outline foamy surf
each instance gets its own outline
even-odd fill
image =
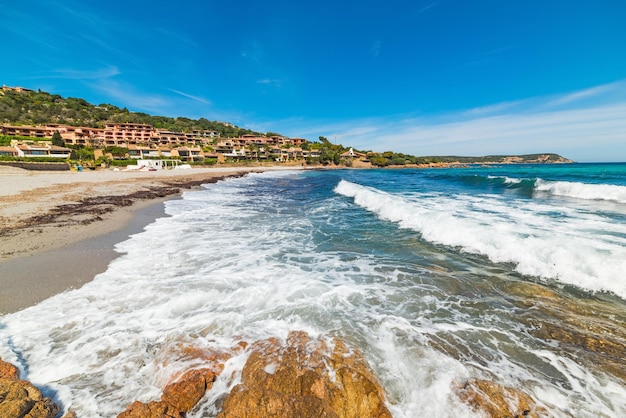
[[[523,309],[527,297],[508,291],[510,287],[527,283],[510,266],[527,265],[540,272],[550,267],[542,257],[572,257],[570,245],[585,246],[579,253],[593,261],[581,282],[608,269],[608,253],[623,246],[623,223],[614,222],[610,234],[599,234],[611,222],[598,214],[572,206],[559,208],[539,200],[438,190],[410,171],[332,171],[258,174],[208,185],[165,204],[168,215],[116,247],[122,253],[104,272],[82,288],[66,292],[20,312],[2,317],[0,357],[21,364],[26,376],[80,417],[112,417],[134,402],[156,400],[169,376],[198,364],[171,356],[172,348],[180,345],[228,350],[242,340],[250,342],[270,337],[284,339],[290,330],[304,330],[315,336],[339,337],[362,352],[386,391],[390,410],[395,418],[423,416],[451,417],[480,415],[456,396],[454,386],[470,378],[482,378],[525,391],[547,410],[546,416],[615,417],[626,415],[626,407],[615,400],[626,399],[625,385],[566,347],[530,334],[531,321],[520,319],[533,314],[535,309]],[[218,381],[189,417],[215,417],[219,412],[219,402],[238,381],[247,353],[241,352],[228,361]],[[566,263],[555,270],[558,279],[571,267]],[[557,247],[567,250],[558,256],[549,254]],[[472,256],[482,250],[487,256]],[[599,290],[608,286],[600,280]]]
[[[504,200],[492,195],[471,196],[467,195],[427,194],[407,195],[393,194],[342,180],[335,189],[336,193],[353,198],[356,204],[375,213],[382,219],[396,223],[403,228],[408,228],[420,233],[423,239],[429,242],[457,248],[462,251],[483,255],[496,263],[514,263],[516,271],[522,274],[555,280],[591,291],[608,291],[626,299],[626,281],[621,279],[626,268],[626,226],[612,223],[610,219],[583,211],[520,199],[516,201]]]
[[[626,186],[606,184],[590,184],[577,182],[559,181],[546,181],[538,178],[535,183],[535,191],[539,193],[545,193],[550,195],[590,200],[611,201],[619,203],[626,203]]]

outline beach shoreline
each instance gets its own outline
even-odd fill
[[[282,168],[251,167],[214,168],[149,172],[124,172],[100,171],[79,173],[73,172],[33,172],[14,168],[0,167],[0,315],[15,312],[38,303],[51,296],[83,285],[105,270],[110,262],[120,255],[114,249],[115,245],[141,230],[156,219],[165,215],[164,202],[178,197],[186,190],[229,177],[235,177],[257,172]]]

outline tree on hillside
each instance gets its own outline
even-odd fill
[[[59,132],[60,131],[55,131],[52,136],[52,145],[63,147],[65,144]]]

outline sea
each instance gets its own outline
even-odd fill
[[[339,338],[361,351],[386,392],[388,407],[394,417],[463,417],[482,416],[455,394],[468,379],[485,380],[529,394],[544,411],[542,417],[626,417],[626,385],[623,366],[626,335],[626,164],[574,164],[468,166],[455,168],[409,169],[282,170],[251,174],[206,185],[165,203],[165,215],[115,247],[119,255],[103,272],[81,288],[65,292],[26,309],[0,317],[0,358],[18,364],[27,378],[79,417],[113,417],[134,401],[158,400],[166,380],[178,371],[198,365],[171,354],[181,345],[229,350],[240,341],[252,342],[271,337],[285,339],[290,331],[302,330],[321,338]],[[214,417],[225,395],[239,381],[248,353],[244,349],[226,362],[224,371],[189,417]]]

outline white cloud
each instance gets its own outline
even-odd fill
[[[430,9],[434,7],[440,3],[440,1],[435,1],[423,7],[418,10],[418,13],[422,13],[425,12]]]
[[[103,95],[112,102],[117,102],[133,111],[146,111],[164,113],[171,101],[162,96],[149,94],[144,94],[138,91],[131,86],[126,84],[122,84],[109,79],[86,83],[90,87],[94,90]]]
[[[388,125],[389,133],[378,132],[370,142],[380,143],[383,148],[402,151],[416,155],[451,155],[521,154],[543,152],[555,152],[576,160],[588,160],[590,154],[604,154],[604,160],[626,160],[626,102],[618,105],[594,108],[523,114],[508,114],[440,124],[431,124],[425,120],[419,125],[402,121],[396,124],[396,129]]]
[[[556,97],[539,97],[500,103],[455,113],[424,116],[401,115],[396,117],[346,121],[340,123],[318,122],[311,124],[289,127],[295,137],[299,127],[304,132],[312,132],[330,138],[347,138],[344,144],[360,149],[379,151],[391,150],[419,156],[432,155],[465,155],[476,156],[494,154],[521,154],[545,152],[553,152],[578,161],[626,161],[626,82],[618,82]],[[606,97],[605,102],[597,102],[603,93]],[[554,103],[560,104],[562,108],[550,107]]]
[[[281,87],[282,83],[281,84],[281,80],[277,79],[263,78],[265,79],[260,79],[256,81],[258,85],[259,84],[266,85],[270,85],[276,87]]]
[[[178,90],[169,88],[168,90],[175,93],[179,95],[190,99],[207,105],[211,105],[212,103],[208,100],[202,97],[189,94],[183,92]]]
[[[32,79],[59,79],[82,80],[87,80],[106,79],[122,74],[118,67],[110,65],[105,67],[93,70],[75,69],[57,69],[49,73],[28,77]]]
[[[554,99],[548,102],[545,106],[558,106],[571,103],[590,98],[617,91],[624,91],[624,81],[618,81],[618,82],[597,86],[565,95]]]
[[[522,105],[526,101],[521,100],[515,101],[503,102],[485,106],[470,109],[464,112],[466,114],[472,116],[476,116],[501,113],[504,110],[508,109]]]

